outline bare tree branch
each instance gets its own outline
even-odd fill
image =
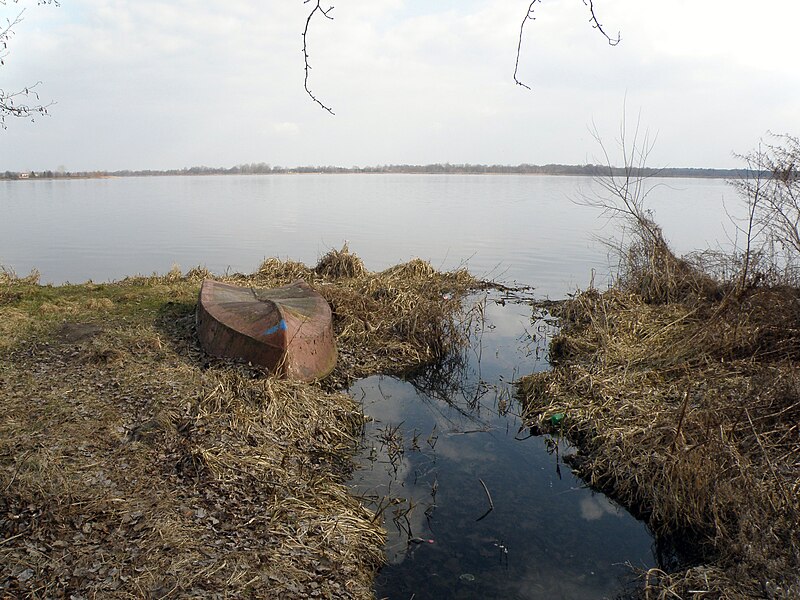
[[[0,64],[4,64],[2,59],[8,54],[8,41],[13,34],[13,27],[21,22],[24,9],[12,20],[10,19],[6,19],[6,25],[0,32],[0,49],[2,50],[2,54],[0,54]]]
[[[620,34],[618,31],[615,39],[610,37],[603,28],[597,18],[594,8],[593,0],[583,0],[584,5],[588,7],[591,15],[590,22],[594,28],[598,30],[607,40],[610,46],[616,46],[621,40]]]
[[[734,225],[739,233],[744,234],[746,243],[741,259],[741,269],[737,286],[739,293],[762,282],[768,285],[797,285],[800,277],[800,138],[786,134],[768,133],[770,141],[761,141],[756,149],[745,155],[734,155],[745,163],[746,168],[742,178],[730,182],[739,190],[747,209],[747,218],[744,226]]]
[[[38,115],[47,115],[49,107],[53,104],[52,102],[45,105],[39,104],[40,98],[35,89],[42,82],[38,82],[31,86],[28,86],[15,92],[7,92],[0,87],[0,128],[8,129],[5,121],[7,116],[19,118],[29,118]],[[35,101],[35,104],[29,104],[25,102],[32,97]]]
[[[759,217],[762,210],[762,205],[766,191],[766,179],[759,163],[760,159],[764,154],[760,144],[758,149],[750,155],[740,157],[746,164],[746,178],[732,182],[742,193],[745,199],[747,207],[747,217],[745,226],[740,226],[729,214],[729,218],[738,232],[744,235],[745,247],[742,256],[742,261],[737,284],[737,293],[742,294],[750,283],[752,272],[763,248],[758,247],[762,239],[762,235],[766,228],[766,223],[760,222]]]
[[[309,87],[309,73],[311,68],[309,62],[309,58],[307,42],[307,37],[311,21],[315,14],[319,12],[328,19],[333,20],[333,18],[330,14],[334,7],[330,6],[326,9],[321,8],[321,0],[315,0],[315,6],[308,15],[302,35],[303,39],[303,49],[305,70],[304,89],[312,100],[332,115],[335,114],[332,109],[319,100],[312,92]],[[304,4],[308,3],[312,0],[304,0]]]
[[[528,20],[535,20],[534,11],[534,5],[542,0],[533,0],[528,6],[526,13],[521,23],[513,78],[515,83],[529,90],[532,89],[517,78],[521,52],[521,48],[524,35],[524,29]],[[599,21],[596,15],[593,0],[582,0],[585,6],[587,6],[590,12],[590,17],[589,21],[594,29],[598,30],[611,46],[616,46],[621,40],[619,31],[614,39],[608,35]]]
[[[518,70],[525,25],[528,20],[535,20],[534,14],[534,5],[542,0],[533,0],[529,5],[525,15],[521,23],[516,57],[515,68],[513,77],[515,83],[529,90],[531,89],[529,86],[518,80],[517,76]]]
[[[330,114],[335,115],[332,109],[315,96],[309,86],[309,79],[311,67],[309,62],[308,43],[308,34],[311,21],[318,12],[328,19],[334,20],[330,14],[334,7],[330,6],[326,9],[322,8],[321,0],[303,0],[304,4],[312,3],[312,8],[307,17],[302,35],[303,39],[304,71],[305,69],[304,87],[306,92],[311,99]],[[518,75],[522,44],[524,36],[525,26],[529,20],[535,20],[534,9],[537,2],[542,0],[531,0],[528,5],[526,12],[520,24],[516,57],[513,77],[515,84],[531,90],[529,86],[519,79]],[[594,0],[582,0],[583,4],[589,9],[590,15],[589,21],[593,28],[599,31],[611,46],[616,46],[622,40],[618,31],[616,37],[610,36],[599,21],[595,11]],[[0,0],[4,4],[6,0]]]
[[[800,161],[800,138],[784,134],[770,134],[777,142],[772,144],[762,143],[756,152],[747,157],[755,168],[769,175],[766,201],[762,206],[762,220],[769,224],[777,241],[784,246],[790,247],[800,255],[800,172],[798,168]]]
[[[10,92],[0,87],[0,128],[7,129],[6,117],[25,118],[30,118],[36,115],[46,115],[52,103],[44,105],[40,104],[40,98],[35,88],[42,83],[38,82],[32,85],[26,86],[19,90]],[[0,65],[4,65],[9,52],[8,47],[9,41],[14,33],[14,27],[23,22],[24,7],[14,18],[7,18],[4,25],[0,30]],[[52,4],[59,6],[58,0],[37,0],[37,5]],[[0,6],[7,6],[7,0],[0,0]],[[11,0],[15,5],[19,0]],[[34,100],[32,104],[27,101]]]
[[[664,244],[663,235],[659,226],[655,223],[647,206],[648,195],[660,184],[653,184],[650,180],[659,173],[650,173],[646,168],[649,156],[655,144],[657,136],[651,136],[649,130],[642,131],[641,120],[641,113],[638,114],[633,129],[629,131],[626,103],[623,103],[623,112],[617,144],[620,157],[623,163],[622,167],[616,167],[610,153],[594,122],[589,131],[597,143],[603,155],[603,166],[601,172],[593,178],[593,183],[600,189],[587,196],[583,196],[577,203],[600,209],[602,214],[619,219],[631,225],[633,230],[641,239],[649,244]]]

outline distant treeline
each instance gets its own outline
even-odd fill
[[[250,163],[227,168],[198,166],[189,168],[165,170],[134,170],[75,172],[60,171],[20,172],[6,171],[0,174],[0,179],[36,179],[156,176],[269,174],[299,174],[318,173],[339,174],[353,173],[376,174],[506,174],[593,176],[606,176],[610,174],[609,167],[595,164],[575,165],[549,164],[545,165],[520,164],[515,166],[507,165],[485,165],[441,163],[422,165],[384,165],[364,167],[309,166],[289,168],[262,163]],[[666,168],[662,169],[644,168],[632,170],[634,176],[705,178],[739,178],[754,174],[740,169],[680,168]],[[625,175],[624,169],[615,167],[611,170],[615,176]]]

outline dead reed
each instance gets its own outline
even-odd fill
[[[460,309],[460,297],[479,284],[465,269],[444,273],[436,271],[426,262],[418,259],[375,273],[366,270],[358,257],[350,253],[346,246],[340,251],[332,251],[325,255],[313,270],[301,264],[267,259],[253,276],[235,276],[237,282],[265,286],[283,285],[297,279],[303,279],[315,286],[331,305],[334,316],[334,328],[339,348],[339,361],[329,382],[340,385],[375,372],[400,373],[443,358],[465,342],[464,333],[453,318]]]
[[[579,449],[570,462],[592,485],[609,493],[644,519],[658,537],[674,541],[683,551],[668,573],[654,568],[644,577],[644,598],[800,598],[800,324],[800,289],[757,286],[738,292],[671,254],[664,241],[632,247],[620,285],[604,294],[590,289],[559,307],[563,330],[551,347],[554,371],[525,378],[520,385],[530,426],[548,429],[553,414],[565,414],[560,427]]]
[[[320,259],[314,271],[319,275],[328,279],[335,279],[359,277],[364,275],[368,272],[361,259],[350,252],[346,242],[340,251],[331,250]]]
[[[343,250],[340,267],[329,254],[314,270],[292,261],[266,260],[254,275],[231,275],[227,280],[265,287],[303,278],[315,285],[332,302],[341,363],[334,375],[317,385],[276,380],[255,369],[207,357],[200,349],[194,336],[194,310],[200,282],[209,273],[200,267],[180,276],[176,268],[166,276],[132,277],[113,284],[49,287],[4,271],[0,276],[0,562],[3,566],[0,589],[7,597],[200,598],[372,598],[372,574],[381,563],[384,532],[344,485],[363,421],[358,404],[335,388],[344,381],[381,370],[402,370],[436,358],[460,340],[452,321],[461,305],[444,294],[459,295],[476,282],[464,272],[438,273],[419,260],[379,274],[358,269],[359,260]]]

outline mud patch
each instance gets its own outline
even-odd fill
[[[98,335],[104,331],[103,327],[99,325],[91,323],[64,323],[59,328],[56,335],[59,340],[69,343],[74,343],[92,338]]]

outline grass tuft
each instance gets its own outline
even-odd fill
[[[340,250],[331,250],[321,258],[315,268],[315,272],[319,275],[327,279],[332,280],[347,278],[361,277],[367,273],[365,266],[359,257],[349,252],[348,244],[346,242]]]

